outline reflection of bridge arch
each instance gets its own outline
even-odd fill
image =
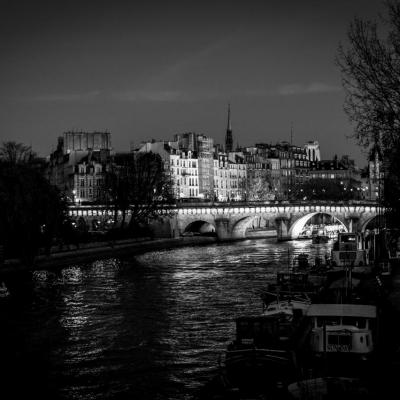
[[[348,233],[348,229],[344,223],[334,215],[331,213],[327,211],[322,212],[318,211],[320,212],[313,212],[305,215],[301,217],[293,223],[289,230],[289,237],[294,238],[298,238],[303,229],[307,222],[309,220],[314,216],[318,214],[326,214],[332,217],[342,225],[346,233],[347,231]]]

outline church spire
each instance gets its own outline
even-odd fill
[[[227,127],[227,131],[232,131],[231,125],[230,114],[230,103],[228,103],[228,118]]]
[[[225,139],[225,151],[228,152],[232,152],[233,150],[233,140],[231,123],[230,112],[230,103],[228,103],[228,114],[227,129]]]

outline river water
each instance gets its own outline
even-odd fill
[[[3,381],[14,396],[28,389],[32,396],[45,396],[55,399],[190,399],[202,385],[212,377],[218,365],[218,359],[234,335],[234,317],[245,314],[258,314],[261,310],[260,293],[267,283],[274,281],[277,270],[285,270],[293,257],[301,252],[310,254],[310,259],[330,253],[331,244],[312,245],[310,240],[277,243],[274,239],[258,239],[220,245],[216,244],[152,252],[132,258],[101,260],[88,264],[74,265],[57,272],[41,271],[14,282],[7,282],[12,296],[0,304],[1,316],[1,346],[2,364],[8,368]]]

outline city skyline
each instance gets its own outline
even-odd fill
[[[324,160],[338,154],[350,154],[360,166],[366,165],[366,158],[352,139],[346,139],[353,131],[343,110],[344,93],[341,87],[339,72],[333,61],[340,41],[345,41],[347,29],[352,17],[375,18],[382,7],[382,1],[339,1],[333,4],[311,1],[299,2],[254,2],[244,5],[239,2],[168,3],[154,2],[150,5],[119,2],[70,2],[66,4],[59,2],[6,2],[2,15],[0,46],[2,50],[0,110],[0,141],[15,140],[29,144],[41,155],[48,155],[54,147],[57,137],[70,130],[109,131],[113,134],[113,146],[116,151],[129,150],[130,144],[152,139],[169,140],[176,133],[195,131],[214,138],[216,143],[223,143],[226,131],[227,106],[230,102],[234,146],[250,146],[257,142],[275,143],[282,140],[290,141],[292,131],[294,144],[301,145],[310,140],[319,140]]]

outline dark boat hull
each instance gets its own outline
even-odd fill
[[[330,240],[329,236],[314,236],[312,239],[312,243],[315,244],[326,243]]]
[[[249,349],[233,350],[226,352],[225,366],[227,377],[233,386],[241,388],[248,388],[259,389],[271,387],[276,387],[277,383],[287,383],[294,379],[296,375],[295,360],[293,353],[289,351],[279,350],[274,350],[255,348]]]

